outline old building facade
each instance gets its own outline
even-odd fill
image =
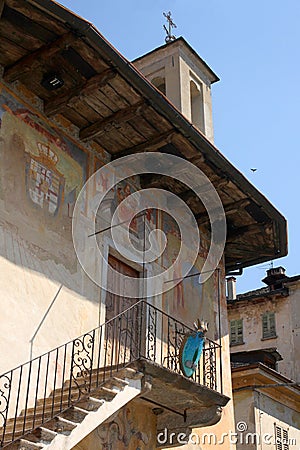
[[[272,267],[267,271],[267,275],[262,281],[268,286],[237,295],[235,286],[236,280],[233,276],[228,279],[228,313],[230,333],[234,408],[236,424],[242,421],[248,424],[248,430],[259,435],[268,434],[275,436],[278,441],[274,443],[276,449],[284,448],[289,449],[297,448],[300,437],[299,433],[300,401],[299,374],[299,312],[300,276],[288,277],[283,267]],[[251,444],[253,448],[268,448],[268,441],[261,443],[257,440]],[[244,449],[248,446],[245,442],[237,444],[237,448]]]
[[[286,254],[286,222],[279,212],[214,148],[211,113],[210,85],[218,79],[182,38],[157,51],[157,58],[167,57],[152,81],[148,81],[136,67],[142,71],[152,64],[148,55],[132,64],[116,51],[92,25],[56,3],[48,0],[18,1],[6,0],[0,3],[0,121],[0,152],[1,182],[0,186],[1,316],[1,446],[8,448],[91,449],[95,448],[128,449],[182,446],[191,431],[199,428],[220,434],[234,426],[230,369],[228,325],[224,273]],[[210,255],[211,228],[205,208],[189,184],[193,171],[199,169],[205,176],[205,182],[195,181],[203,196],[213,184],[227,219],[228,232],[225,252],[204,284],[199,282],[199,274]],[[175,265],[181,246],[189,256],[187,245],[172,214],[172,197],[157,199],[159,207],[142,203],[139,196],[143,189],[160,189],[176,195],[191,210],[197,233],[191,237],[199,243],[194,261],[188,258]],[[184,376],[181,365],[192,362],[182,357],[184,339],[197,336],[194,325],[198,318],[209,324],[200,362],[189,364],[193,377]],[[158,248],[161,234],[152,234],[158,228],[166,237],[164,252],[155,261],[130,258],[136,250],[145,255],[150,234]],[[110,225],[129,222],[127,238],[117,246]],[[155,284],[148,280],[171,267],[167,278]],[[131,168],[142,157],[145,164],[137,176]],[[189,166],[188,173],[175,163],[179,157]],[[167,96],[154,86],[160,76]],[[173,163],[161,174],[167,156]],[[185,74],[185,85],[178,85],[179,74]],[[175,281],[171,289],[163,289],[164,283]],[[135,249],[123,254],[131,241]],[[101,208],[96,205],[100,198],[104,199]],[[125,166],[121,157],[129,157]],[[218,234],[215,238],[218,246],[221,240]],[[225,448],[235,447],[228,441]],[[203,330],[199,322],[197,334]],[[134,203],[123,202],[130,197]],[[141,218],[135,213],[142,209]]]

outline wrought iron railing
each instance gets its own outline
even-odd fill
[[[2,448],[47,422],[73,405],[86,398],[116,372],[142,357],[176,373],[180,373],[179,358],[179,349],[183,337],[192,330],[181,322],[155,307],[142,300],[117,316],[89,332],[0,376],[0,444]],[[193,377],[194,381],[215,390],[221,390],[221,349],[220,345],[206,338],[201,359]]]

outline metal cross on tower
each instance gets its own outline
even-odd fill
[[[171,17],[171,13],[170,10],[168,13],[164,13],[163,12],[164,18],[165,16],[168,22],[168,29],[166,25],[163,25],[164,30],[166,31],[167,35],[165,39],[165,42],[168,43],[176,39],[177,38],[173,35],[172,34],[172,28],[177,28],[176,24],[174,23],[172,18]]]

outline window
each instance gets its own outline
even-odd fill
[[[267,312],[262,315],[262,333],[263,339],[267,339],[269,338],[276,337],[275,318],[275,313],[273,312]]]
[[[204,115],[203,95],[202,90],[202,85],[199,83],[194,82],[196,81],[191,80],[190,83],[190,87],[191,109],[191,122],[199,129],[204,133],[205,132]]]
[[[275,424],[275,446],[276,450],[289,450],[289,443],[288,430],[283,428],[282,427]]]
[[[243,320],[241,319],[237,319],[239,320],[231,320],[230,323],[230,344],[232,345],[243,344]]]
[[[151,80],[151,81],[153,85],[165,95],[166,95],[166,81],[164,77],[156,77]]]

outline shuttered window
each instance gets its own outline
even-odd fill
[[[273,312],[267,312],[262,315],[262,334],[264,339],[270,338],[272,337],[276,337],[275,317],[275,313]]]
[[[275,424],[275,446],[276,450],[289,450],[289,443],[288,430],[283,428],[282,427]]]
[[[243,320],[241,319],[237,319],[239,320],[231,320],[230,323],[230,344],[242,344],[243,342]]]

